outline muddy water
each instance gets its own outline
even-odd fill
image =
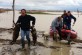
[[[67,41],[65,40],[59,41],[57,42],[52,40],[52,38],[50,38],[47,40],[43,39],[45,38],[41,36],[38,37],[37,41],[38,41],[36,46],[31,45],[29,50],[29,48],[28,47],[26,43],[25,48],[25,50],[23,50],[21,49],[21,45],[20,41],[17,45],[17,43],[13,45],[10,45],[9,43],[12,39],[12,30],[4,30],[0,31],[0,55],[82,55],[82,43],[80,43],[72,42],[74,43],[70,45],[72,46],[67,45]],[[19,41],[20,39],[20,35],[18,39]]]
[[[1,52],[0,50],[1,55],[3,54],[7,55],[6,54],[14,55],[12,54],[17,55],[45,55],[43,54],[48,55],[69,55],[70,54],[69,50],[70,52],[70,47],[67,47],[67,45],[58,44],[52,45],[54,44],[50,44],[51,47],[45,48],[47,47],[41,46],[36,45],[38,46],[31,46],[29,50],[26,43],[26,50],[21,50],[21,45],[16,44],[12,45],[2,45],[1,43],[0,48]],[[43,44],[47,45],[44,43],[43,43]],[[54,43],[55,43],[55,42],[54,41]]]
[[[49,40],[45,41],[43,37],[38,37],[38,42],[39,42],[36,46],[32,46],[31,44],[31,49],[29,50],[26,43],[26,50],[22,51],[21,48],[21,44],[17,44],[11,45],[7,44],[10,42],[8,41],[2,41],[4,42],[0,41],[1,42],[0,45],[0,55],[82,55],[82,43],[77,43],[73,44],[69,47],[66,43],[67,43],[67,41],[57,42],[53,41],[50,37]],[[36,26],[35,26],[37,30],[45,31],[49,31],[50,26],[52,21],[55,17],[59,16],[62,14],[58,15],[45,15],[31,14],[32,15],[36,17]],[[5,14],[0,14],[0,18],[1,16],[0,21],[0,27],[3,27],[8,28],[12,27],[12,19],[10,18],[12,18],[11,14],[13,13],[11,12],[7,14],[3,13]],[[77,15],[73,15],[77,18],[77,21],[74,27],[72,27],[73,29],[77,31],[78,35],[80,38],[81,39],[82,39],[81,36],[82,31],[80,30],[82,30],[81,25],[82,27],[81,22],[82,15],[79,16],[81,17],[77,17]],[[5,32],[0,32],[0,39],[7,39],[12,40],[12,35],[11,31],[3,31]],[[18,11],[16,12],[16,16],[15,20],[17,20],[18,16],[20,15]],[[20,40],[20,37],[17,39]],[[79,26],[80,23],[80,28]],[[46,29],[45,27],[46,25]],[[9,19],[6,19],[7,18]],[[6,45],[3,45],[4,44]]]
[[[63,41],[59,42],[61,41],[56,42],[52,40],[52,38],[47,39],[49,40],[44,40],[44,38],[40,36],[39,38],[38,36],[38,42],[36,46],[31,45],[29,50],[29,47],[28,49],[27,43],[25,47],[26,49],[27,50],[22,50],[21,48],[21,44],[19,43],[20,44],[9,45],[9,41],[7,40],[8,41],[4,40],[5,41],[0,40],[0,55],[70,55],[70,51],[71,47],[69,47],[66,43],[66,41],[61,42]],[[3,31],[5,32],[2,32],[1,31],[0,36],[1,34],[0,39],[7,39],[12,40],[12,33],[11,33],[8,31]],[[20,41],[20,36],[19,39]]]
[[[36,18],[36,25],[35,26],[37,30],[45,31],[49,32],[49,31],[51,24],[52,20],[57,17],[62,15],[63,12],[48,12],[46,13],[56,14],[54,15],[49,15],[45,14],[47,15],[41,14],[30,14]],[[0,13],[0,27],[5,28],[11,28],[12,26],[12,19],[13,15],[12,17],[13,12],[11,11],[7,13]],[[82,33],[81,29],[82,30],[81,26],[82,28],[82,21],[81,23],[82,18],[82,14],[81,12],[79,17],[78,18],[77,12],[73,12],[75,13],[71,13],[77,18],[77,21],[75,25],[76,26],[71,27],[78,33],[79,39],[82,39],[81,35]],[[15,14],[16,14],[15,17],[15,23],[17,21],[19,14],[20,16],[19,11],[16,11]],[[46,27],[46,28],[45,29],[45,27]]]
[[[39,36],[37,40],[38,41],[36,46],[31,45],[29,50],[29,48],[28,47],[26,43],[25,48],[25,50],[22,50],[21,47],[21,43],[16,44],[12,45],[9,44],[9,43],[12,39],[12,31],[8,30],[4,31],[1,31],[0,34],[0,55],[82,55],[82,43],[78,43],[74,42],[75,43],[70,45],[72,46],[67,45],[67,41],[64,40],[60,41],[57,42],[52,40],[52,38],[50,38],[47,40],[46,41],[43,37]],[[20,37],[17,39],[20,40]]]

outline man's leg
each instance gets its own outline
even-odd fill
[[[52,29],[54,32],[52,36],[53,38],[53,40],[55,40],[56,34],[56,27],[52,27]]]
[[[71,42],[71,37],[70,39],[71,33],[69,33],[67,39],[68,37],[68,42],[69,46]],[[72,31],[71,30],[71,24],[68,24],[68,30]]]
[[[60,35],[60,40],[62,40],[62,37],[61,28],[57,27],[56,28],[58,31],[59,37]]]
[[[71,24],[68,24],[66,25],[68,30],[71,30]]]
[[[26,31],[26,38],[28,41],[28,46],[30,46],[30,31]]]
[[[68,29],[71,30],[71,24],[68,24]]]
[[[25,46],[24,38],[25,36],[25,31],[23,30],[21,30],[21,38],[22,48],[26,47]]]

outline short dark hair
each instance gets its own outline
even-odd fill
[[[66,12],[66,10],[63,11]]]
[[[69,10],[68,13],[71,13]]]
[[[26,9],[20,9],[22,10],[20,11],[24,10],[26,13]]]

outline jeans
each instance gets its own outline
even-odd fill
[[[26,47],[25,46],[25,41],[24,40],[26,35],[26,39],[28,40],[28,46],[30,46],[30,36],[29,38],[30,34],[30,31],[26,31],[21,29],[21,38],[22,48]]]
[[[68,30],[71,30],[71,24],[66,24]]]

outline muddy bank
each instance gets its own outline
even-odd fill
[[[13,29],[8,29],[0,28],[0,32],[1,30],[0,35],[0,55],[45,55],[43,54],[48,55],[72,55],[79,54],[80,51],[80,55],[82,50],[81,44],[82,46],[82,40],[73,40],[76,42],[74,42],[70,45],[71,46],[67,45],[67,41],[63,40],[65,41],[61,40],[63,41],[59,41],[57,42],[52,40],[54,39],[50,38],[47,40],[43,39],[45,38],[39,35],[39,37],[38,37],[36,46],[33,46],[32,42],[33,43],[31,39],[31,44],[30,48],[32,49],[28,49],[27,42],[28,41],[25,41],[26,45],[25,46],[25,50],[22,50],[21,47],[20,35],[16,43],[12,45],[8,44],[12,41],[12,35]],[[74,51],[75,49],[76,51]],[[77,53],[75,52],[77,51]]]
[[[9,32],[7,33],[12,34],[13,32],[13,28],[5,29],[7,28],[0,28],[0,33]],[[76,42],[81,43],[82,43],[82,40],[78,39],[76,39],[72,41]],[[38,36],[43,34],[40,33],[44,33],[44,31],[38,31]],[[1,34],[0,36],[2,36]],[[1,39],[1,41],[2,41],[2,40]]]
[[[8,28],[10,29],[4,28],[0,28],[0,33],[5,32],[5,31],[11,33],[12,33],[13,29],[14,28]]]
[[[69,53],[67,54],[68,50],[69,51],[70,47],[67,47],[67,45],[60,44],[60,42],[56,43],[56,42],[49,41],[49,43],[47,40],[48,44],[44,43],[46,42],[41,43],[43,42],[38,42],[36,46],[31,45],[29,50],[27,44],[25,46],[25,50],[23,50],[21,49],[21,45],[20,44],[16,44],[12,45],[7,44],[7,42],[10,42],[8,41],[7,40],[5,44],[5,40],[4,42],[0,43],[0,48],[1,52],[0,50],[0,55],[45,55],[43,54],[48,55],[55,55],[53,54],[59,55],[64,54],[62,55],[69,55]]]
[[[31,40],[31,46],[30,47],[31,48],[29,51],[28,46],[27,46],[27,41],[26,42],[25,48],[26,50],[23,51],[21,50],[21,42],[20,42],[20,38],[18,38],[17,42],[14,44],[12,45],[9,44],[11,41],[12,40],[12,29],[4,29],[4,28],[1,28],[1,33],[0,34],[1,36],[0,36],[0,55],[44,55],[45,54],[45,55],[53,55],[56,54],[56,55],[60,55],[63,54],[63,55],[66,55],[66,54],[69,51],[70,47],[67,46],[66,44],[62,44],[62,43],[60,44],[60,42],[57,43],[54,41],[50,37],[49,40],[44,40],[44,38],[40,36],[38,37],[36,46],[34,46],[32,45],[32,40]],[[64,52],[64,50],[67,50]],[[69,55],[69,53],[67,55]],[[64,48],[64,47],[66,47]],[[11,32],[11,33],[10,33]],[[20,36],[19,36],[20,37]],[[61,53],[62,52],[62,53]],[[66,52],[66,53],[65,53]]]
[[[4,39],[0,40],[1,43],[0,43],[0,49],[1,51],[0,52],[1,55],[22,55],[23,53],[24,55],[44,55],[45,54],[45,55],[54,55],[54,54],[60,55],[61,53],[60,53],[62,51],[62,49],[64,49],[65,46],[65,49],[68,48],[67,50],[70,49],[67,47],[67,45],[63,45],[64,44],[56,43],[49,40],[49,41],[46,41],[46,40],[41,40],[45,42],[41,42],[40,40],[39,42],[38,41],[36,46],[34,46],[31,44],[31,49],[29,50],[27,44],[25,45],[26,47],[25,48],[26,48],[26,50],[23,50],[21,49],[21,43],[20,42],[19,43],[15,43],[16,44],[10,45],[9,43],[11,40],[3,40]],[[21,40],[19,40],[17,42]],[[62,48],[62,49],[61,49]],[[54,52],[53,51],[54,51]],[[36,53],[36,54],[35,53]]]
[[[82,43],[82,40],[78,39],[76,39],[72,41],[79,43]]]

